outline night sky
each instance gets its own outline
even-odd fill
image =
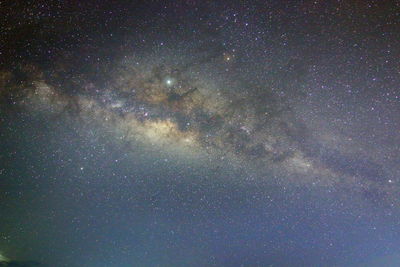
[[[0,1],[0,266],[97,267],[202,266],[400,266],[400,2],[383,0],[289,1],[215,1],[201,0],[171,1],[39,1],[7,1]]]

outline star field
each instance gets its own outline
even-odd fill
[[[114,1],[34,1],[26,4],[0,2],[0,54],[0,199],[0,266],[7,266],[106,266],[397,266],[400,261],[399,243],[400,107],[399,23],[400,5],[395,1],[256,1],[252,3],[237,1],[133,1],[129,3]]]

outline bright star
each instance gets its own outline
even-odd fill
[[[175,84],[176,80],[174,78],[170,77],[166,77],[164,81],[167,86],[173,86]]]

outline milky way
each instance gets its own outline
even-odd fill
[[[222,64],[227,68],[231,67],[225,53],[218,56],[207,57],[175,65],[168,62],[173,59],[156,60],[162,55],[145,55],[142,61],[128,55],[114,66],[103,69],[101,74],[108,77],[105,83],[98,84],[84,73],[60,83],[60,78],[66,75],[62,69],[54,69],[49,76],[34,65],[25,66],[27,79],[22,85],[12,85],[13,73],[3,72],[3,82],[10,90],[11,97],[16,90],[21,96],[18,102],[33,112],[42,112],[57,119],[61,116],[69,116],[75,119],[81,119],[83,124],[95,124],[112,130],[117,142],[127,143],[138,142],[183,157],[197,157],[208,158],[208,164],[213,168],[221,167],[220,161],[227,158],[229,163],[228,168],[236,166],[257,179],[270,179],[272,173],[279,177],[278,182],[286,184],[301,184],[319,186],[347,187],[366,194],[371,192],[392,201],[391,194],[397,191],[397,185],[393,184],[396,179],[384,170],[383,166],[368,159],[357,159],[353,151],[341,151],[334,146],[330,146],[311,134],[305,121],[296,118],[295,112],[285,98],[279,97],[270,85],[244,84],[227,83],[222,85],[212,81],[216,73],[202,73],[196,69],[209,69],[209,64]],[[235,79],[234,75],[228,75],[228,79]]]
[[[81,260],[87,259],[87,266],[131,266],[130,257],[136,249],[139,266],[238,266],[296,265],[305,254],[304,266],[353,264],[380,244],[381,254],[393,253],[396,242],[363,240],[371,234],[395,239],[399,204],[400,118],[398,16],[399,4],[383,1],[325,3],[318,1],[301,1],[297,4],[264,2],[249,4],[234,1],[208,2],[187,1],[172,3],[125,3],[89,1],[79,4],[4,4],[0,37],[5,45],[0,54],[0,109],[1,159],[13,168],[0,166],[0,176],[4,175],[4,213],[14,214],[0,235],[0,253],[4,245],[7,258],[31,258],[32,254],[14,248],[26,242],[33,245],[34,234],[26,235],[29,229],[43,237],[45,225],[56,225],[46,241],[44,256],[34,260],[54,262],[66,260],[65,266],[78,266]],[[119,248],[118,257],[125,260],[98,264],[98,253],[89,260],[79,253],[97,242],[100,235],[108,236],[95,249]],[[63,238],[57,228],[67,227],[65,236],[76,238],[75,233],[88,240],[74,240],[63,248],[81,255],[74,261],[72,254],[51,255],[52,240]],[[23,210],[38,225],[28,226],[21,219]],[[354,247],[357,260],[348,260],[346,250]],[[164,262],[157,248],[158,243],[169,254]],[[291,262],[282,260],[292,254],[291,249],[301,256]],[[174,257],[179,250],[185,251],[184,256]],[[310,254],[329,255],[328,260]],[[143,246],[139,249],[131,244],[137,242]],[[122,235],[114,229],[124,229]]]

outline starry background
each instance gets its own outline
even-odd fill
[[[307,266],[400,266],[400,178],[400,3],[396,1],[124,1],[72,1],[0,1],[0,265],[5,267],[17,262],[24,266]]]

